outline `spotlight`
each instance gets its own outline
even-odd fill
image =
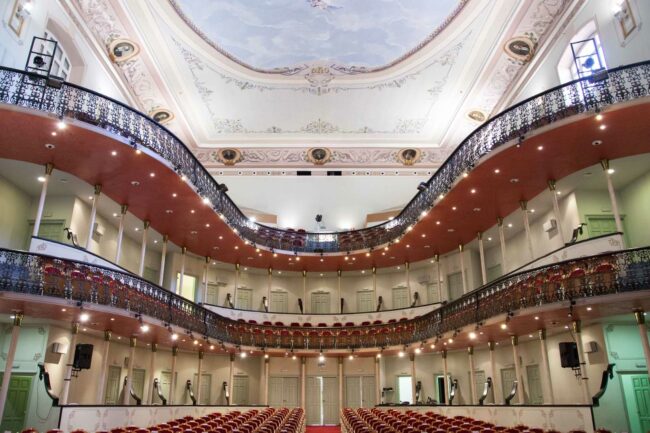
[[[145,333],[149,331],[150,327],[146,324],[142,324],[144,325],[141,325],[140,330]]]
[[[323,353],[321,352],[318,358],[319,363],[324,363],[325,361],[325,357]]]
[[[89,319],[89,314],[85,313],[81,313],[79,317],[79,321],[83,323],[88,321]]]

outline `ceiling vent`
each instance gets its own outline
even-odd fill
[[[310,171],[306,171],[302,170],[304,171],[297,171],[297,176],[311,176],[312,174],[312,172]]]

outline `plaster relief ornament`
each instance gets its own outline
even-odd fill
[[[306,160],[316,165],[323,165],[330,161],[331,157],[331,151],[326,148],[312,148],[307,151]]]
[[[109,55],[112,61],[116,63],[120,63],[125,62],[135,57],[139,54],[140,50],[139,45],[132,41],[128,39],[124,38],[118,38],[111,41],[108,46]]]
[[[242,157],[241,153],[238,149],[230,148],[226,148],[218,150],[217,155],[218,160],[224,164],[228,166],[232,166],[241,161]]]
[[[166,124],[170,122],[175,117],[173,113],[169,110],[162,108],[158,108],[149,112],[149,116],[154,120],[160,124]]]
[[[468,118],[476,122],[482,123],[483,122],[487,119],[487,116],[483,111],[479,110],[473,110],[469,112],[468,111],[467,116]]]
[[[504,50],[508,56],[514,60],[516,64],[520,64],[522,65],[529,62],[535,54],[535,50],[537,46],[537,38],[531,33],[527,33],[522,36],[515,37],[507,41],[504,46]]]
[[[421,156],[421,151],[418,149],[411,148],[407,148],[399,151],[397,155],[397,160],[406,166],[411,166],[419,160]]]

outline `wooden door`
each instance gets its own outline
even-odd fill
[[[504,400],[510,394],[513,384],[516,379],[515,367],[510,368],[501,369],[501,378],[503,396]],[[517,395],[519,395],[521,391],[521,387],[519,383],[517,390]]]
[[[272,291],[270,295],[271,299],[270,300],[270,311],[278,313],[288,313],[288,293],[283,291]]]
[[[322,376],[307,376],[306,391],[306,423],[309,425],[322,425]]]
[[[322,386],[323,409],[322,422],[323,425],[336,425],[339,423],[338,404],[338,377],[323,377]]]
[[[311,296],[311,308],[312,306],[311,313],[316,314],[330,314],[330,307],[331,303],[330,298],[330,292],[314,292]]]
[[[357,291],[357,312],[369,312],[374,310],[374,295],[373,291],[363,290],[365,291]]]
[[[237,296],[235,306],[237,309],[248,310],[252,310],[252,290],[245,288],[237,288]]]
[[[407,287],[396,287],[392,289],[392,309],[409,308],[409,293]]]
[[[208,283],[207,290],[206,298],[204,302],[205,304],[214,305],[218,305],[218,291],[219,285],[214,283]]]
[[[464,291],[462,277],[462,272],[457,272],[448,275],[447,278],[448,282],[449,294],[451,300],[457,299],[464,295]]]
[[[345,399],[346,397],[345,407],[354,409],[362,407],[362,399],[361,380],[361,376],[345,376]]]
[[[628,375],[622,375],[623,391],[632,433],[645,433],[650,431],[650,385],[649,376],[645,374],[630,374]]]
[[[209,405],[211,401],[211,393],[212,385],[211,383],[212,375],[207,373],[203,373],[201,377],[201,388],[200,399],[197,404]],[[193,384],[195,395],[197,394],[196,384],[198,383],[198,375],[195,373],[193,376]]]
[[[377,404],[375,390],[376,392],[376,380],[374,376],[363,376],[361,379],[362,384],[361,387],[361,407],[368,408],[373,408]]]
[[[248,376],[241,375],[237,375],[233,377],[232,396],[232,400],[234,405],[246,405],[250,404],[249,399],[249,380]]]
[[[12,373],[9,382],[9,386],[2,421],[0,425],[0,431],[6,431],[17,432],[22,431],[25,425],[29,401],[29,396],[32,384],[33,375],[28,375]],[[0,380],[2,380],[2,375],[0,375]]]
[[[528,390],[528,396],[527,404],[535,405],[539,405],[543,404],[544,400],[539,367],[538,365],[528,365],[526,367]]]

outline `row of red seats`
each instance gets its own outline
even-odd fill
[[[316,325],[317,328],[327,328],[331,327],[335,328],[348,327],[361,327],[375,325],[382,325],[385,323],[381,320],[375,320],[373,321],[363,321],[358,325],[353,322],[345,322],[344,324],[340,322],[336,322],[331,325],[321,322]],[[291,328],[314,328],[313,324],[309,322],[300,323],[296,322],[291,322],[289,326]],[[279,321],[276,322],[264,321],[260,324],[264,326],[287,327],[284,323]],[[404,317],[399,319],[391,319],[386,322],[388,324],[395,324],[399,322],[405,322],[409,320],[408,318]],[[241,323],[245,323],[253,325],[258,325],[258,321],[251,319],[247,320],[243,319],[238,319],[237,322]],[[413,318],[420,317],[417,316]]]

